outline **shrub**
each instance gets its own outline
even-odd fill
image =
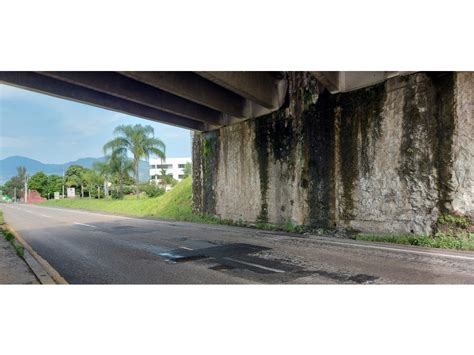
[[[3,231],[4,237],[8,242],[12,242],[15,238],[13,234],[8,231]]]
[[[17,255],[23,258],[24,258],[24,253],[25,249],[22,245],[18,245],[14,244],[15,249],[17,253]]]
[[[151,184],[149,183],[139,184],[139,188],[141,192],[145,192],[148,197],[157,197],[163,195],[165,192],[165,190],[157,185],[153,183]]]
[[[465,216],[456,215],[450,214],[442,214],[438,219],[438,224],[440,225],[460,228],[463,229],[467,229],[470,225],[470,221],[469,217]]]

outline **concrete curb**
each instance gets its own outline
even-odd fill
[[[23,238],[23,237],[11,227],[6,224],[5,227],[9,231],[14,235],[16,239],[25,249],[24,258],[25,261],[38,279],[41,284],[69,284],[49,263],[38,254],[34,250]]]

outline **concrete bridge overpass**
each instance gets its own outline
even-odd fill
[[[79,102],[197,131],[208,131],[264,115],[277,110],[283,105],[287,96],[288,82],[286,72],[128,72],[0,72],[0,82]],[[331,93],[346,92],[373,85],[400,74],[399,72],[311,72]]]
[[[318,228],[336,227],[375,233],[432,233],[440,214],[451,213],[474,216],[474,73],[372,72],[0,72],[0,82],[136,116],[193,130],[193,205],[196,212],[210,214],[236,221],[282,224],[290,223]]]

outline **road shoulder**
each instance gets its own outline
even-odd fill
[[[10,226],[6,225],[5,227],[8,231],[14,235],[17,242],[21,244],[24,248],[24,260],[30,268],[42,285],[43,284],[68,284],[68,282],[44,259],[38,254],[34,250],[26,241],[23,237]]]
[[[17,253],[13,246],[2,236],[0,236],[0,284],[39,284],[40,282],[28,265]]]

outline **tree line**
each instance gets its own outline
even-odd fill
[[[48,175],[40,171],[28,178],[25,167],[17,167],[17,175],[13,177],[1,187],[3,194],[11,197],[15,195],[19,198],[23,192],[26,179],[30,190],[37,190],[43,198],[53,198],[56,191],[62,193],[64,188],[71,187],[76,188],[76,193],[82,197],[97,198],[110,197],[120,199],[126,194],[132,193],[132,188],[137,198],[143,192],[150,197],[155,197],[165,192],[165,186],[176,183],[172,177],[166,174],[166,170],[162,170],[160,178],[160,186],[153,184],[139,182],[139,163],[142,158],[148,159],[153,156],[166,160],[165,148],[165,143],[154,135],[154,130],[150,125],[144,126],[137,124],[135,125],[120,125],[114,129],[114,138],[102,146],[105,157],[104,161],[94,163],[91,169],[78,165],[72,165],[68,167],[63,176],[55,175]],[[184,172],[185,176],[191,174],[191,166],[187,165]]]

